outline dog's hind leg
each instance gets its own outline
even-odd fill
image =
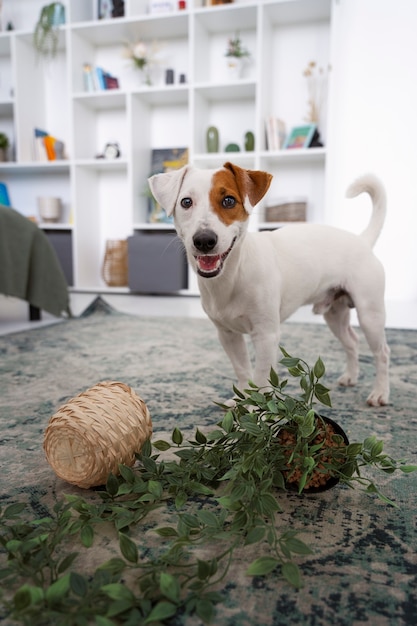
[[[345,351],[347,361],[345,370],[338,380],[339,385],[346,386],[352,386],[357,383],[359,370],[358,337],[356,333],[350,324],[350,300],[348,296],[342,296],[332,302],[331,306],[324,314],[324,318],[333,334],[339,339]]]
[[[383,301],[378,308],[368,307],[364,310],[357,310],[360,325],[375,359],[376,375],[373,388],[367,399],[367,403],[371,406],[382,406],[388,404],[389,398],[389,359],[390,351],[386,342],[385,331],[385,312]]]

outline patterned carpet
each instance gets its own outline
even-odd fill
[[[132,387],[147,403],[152,417],[155,439],[179,426],[184,431],[194,432],[196,426],[207,429],[219,421],[222,412],[213,402],[224,400],[231,395],[233,376],[229,363],[218,343],[214,328],[208,321],[199,319],[159,318],[153,319],[129,316],[111,311],[100,301],[86,316],[51,326],[0,337],[1,505],[23,500],[30,502],[34,515],[40,516],[65,494],[89,494],[58,479],[45,459],[42,447],[43,435],[49,419],[59,407],[73,396],[102,380],[119,380]],[[218,626],[325,626],[333,624],[340,626],[397,626],[417,624],[417,476],[392,474],[379,479],[379,486],[400,508],[389,507],[373,497],[339,486],[320,495],[304,496],[280,493],[281,512],[277,520],[282,528],[297,528],[306,542],[314,548],[314,554],[298,559],[304,578],[304,589],[295,591],[279,577],[251,578],[245,575],[247,564],[258,555],[242,551],[241,562],[234,565],[224,586],[225,604],[219,606],[214,623]],[[337,389],[336,380],[342,369],[343,357],[338,343],[322,325],[288,324],[283,327],[282,344],[290,354],[301,357],[311,364],[320,355],[325,363],[327,372],[324,383],[332,388],[333,409],[322,411],[343,425],[351,441],[361,441],[371,433],[384,440],[386,453],[417,464],[417,333],[413,331],[387,330],[391,353],[391,405],[378,409],[368,408],[365,402],[374,372],[372,360],[362,338],[361,345],[361,379],[357,388]],[[109,537],[102,535],[96,541],[92,550],[83,552],[81,566],[84,571],[115,554],[116,548]],[[144,539],[143,529],[138,528],[137,540],[139,548]],[[188,618],[187,624],[200,624],[197,618]]]

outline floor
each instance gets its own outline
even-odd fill
[[[199,297],[195,296],[136,296],[128,294],[119,294],[102,292],[101,296],[105,301],[119,311],[135,315],[154,316],[206,317],[201,305]],[[38,322],[30,322],[28,318],[28,304],[20,300],[0,295],[0,335],[36,328],[53,323],[60,323],[60,320],[44,312],[42,314],[42,320]],[[387,327],[417,329],[417,302],[409,303],[387,302]],[[97,293],[70,293],[71,308],[73,313],[77,317],[97,297]],[[310,307],[303,307],[288,321],[323,323],[322,317],[313,315]],[[353,314],[352,319],[353,325],[358,322]]]

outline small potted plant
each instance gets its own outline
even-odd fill
[[[240,78],[243,70],[244,64],[250,57],[250,53],[243,45],[239,33],[237,32],[234,37],[229,39],[227,48],[225,53],[227,70],[230,78]]]
[[[4,133],[0,133],[0,161],[7,161],[7,151],[9,147],[10,144],[8,136]]]
[[[65,5],[61,2],[53,2],[42,7],[38,20],[35,26],[33,38],[34,47],[38,53],[44,56],[55,57],[58,48],[59,36],[58,26],[65,23]]]

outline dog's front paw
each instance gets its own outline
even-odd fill
[[[354,386],[357,384],[358,376],[357,374],[353,374],[347,371],[342,375],[339,377],[338,382],[339,386],[344,386],[346,387],[350,386]]]
[[[367,404],[373,407],[386,406],[389,402],[389,391],[384,389],[384,390],[379,389],[375,387],[369,395],[367,399]]]
[[[232,409],[236,407],[236,398],[234,397],[235,398],[230,398],[230,399],[225,401],[223,404],[227,407]]]

